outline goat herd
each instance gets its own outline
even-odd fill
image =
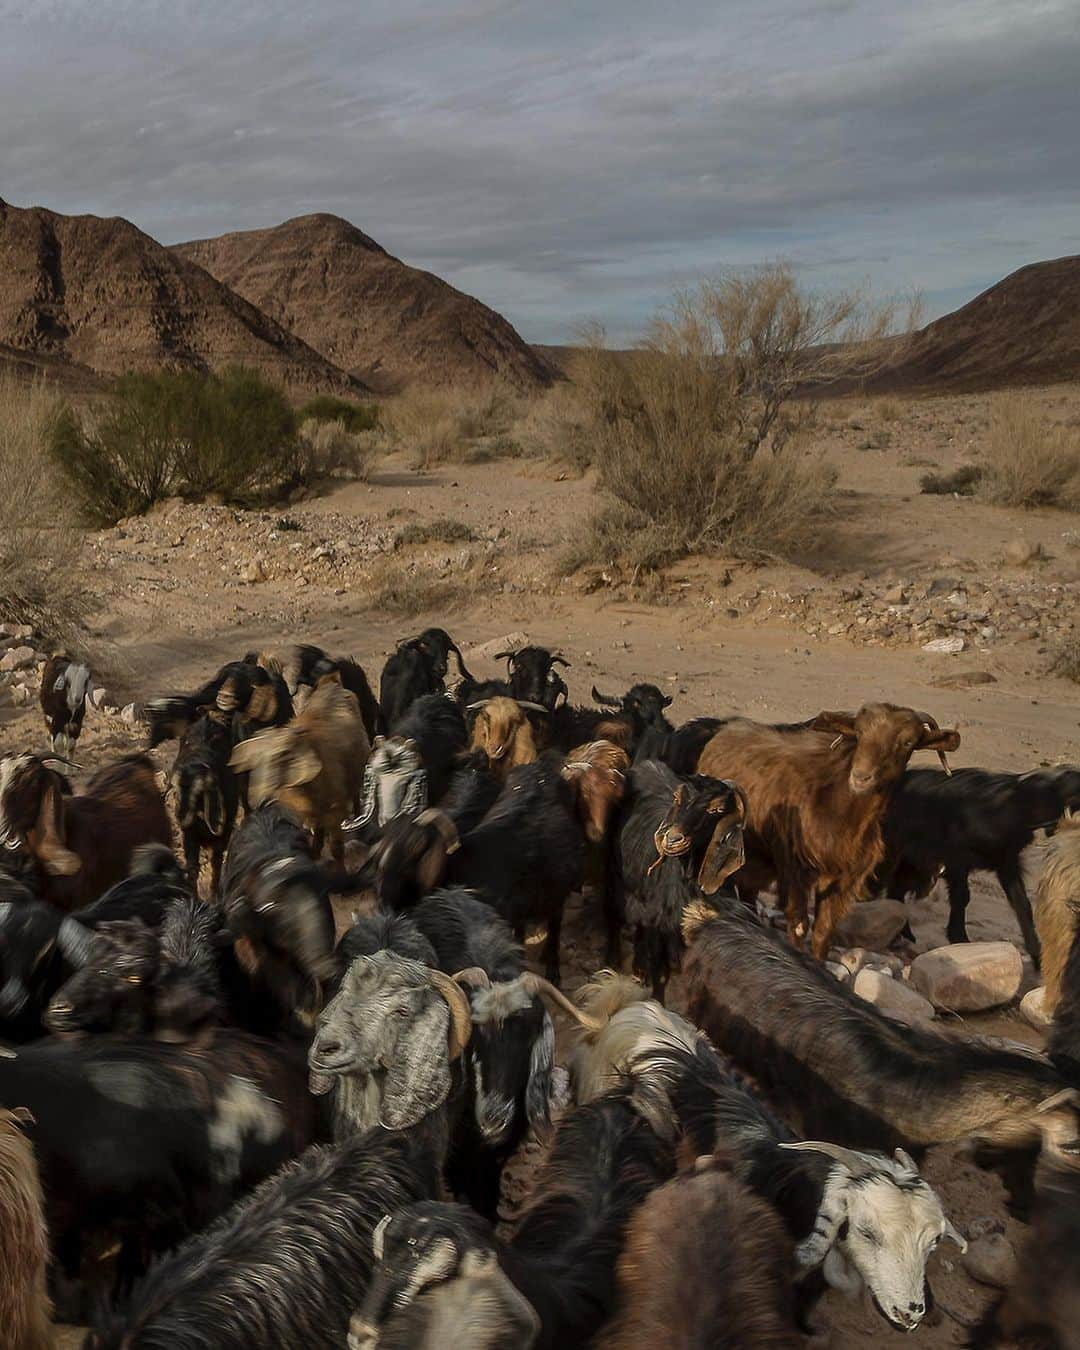
[[[669,1350],[799,1346],[824,1287],[869,1296],[893,1328],[916,1330],[932,1306],[926,1262],[941,1241],[966,1245],[918,1168],[929,1145],[966,1140],[981,1164],[999,1169],[1031,1231],[1014,1282],[971,1331],[972,1345],[1080,1346],[1080,942],[1072,942],[1080,900],[1080,771],[1060,769],[1017,775],[947,767],[960,736],[922,712],[881,702],[775,727],[735,717],[670,724],[670,698],[648,683],[585,707],[569,703],[562,656],[534,646],[507,654],[507,680],[475,680],[448,634],[433,628],[397,645],[374,694],[360,665],[304,645],[285,669],[261,654],[228,664],[201,689],[146,704],[150,748],[178,739],[166,797],[146,755],[129,755],[69,788],[89,672],[65,656],[47,664],[41,698],[55,754],[11,754],[0,769],[0,1345],[32,1350],[51,1344],[52,1318],[91,1323],[87,1346],[222,1350],[280,1347]],[[837,920],[867,893],[922,894],[944,873],[950,896],[949,940],[963,941],[970,870],[996,871],[1036,963],[1041,935],[1052,1021],[1048,1055],[895,1023],[832,977],[823,964]],[[607,966],[571,998],[560,990],[560,929],[566,899],[588,883],[607,932]],[[551,1135],[528,1205],[510,1232],[495,1229],[503,1168],[532,1130]],[[550,1129],[557,1009],[568,1016],[571,1106]],[[1051,835],[1034,921],[1018,858],[1040,827]],[[757,892],[776,884],[787,939],[757,916]],[[338,941],[332,898],[374,893]],[[542,976],[526,968],[523,941],[531,924],[545,929]],[[664,1008],[665,985],[681,970],[690,1020]],[[915,751],[937,752],[943,768],[906,768]],[[198,894],[202,855],[209,854],[210,894]],[[624,934],[639,981],[621,972]],[[184,848],[177,860],[167,798]]]

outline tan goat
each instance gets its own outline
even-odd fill
[[[335,857],[343,857],[342,821],[357,812],[364,768],[371,751],[356,697],[332,675],[321,680],[299,715],[286,725],[261,732],[236,746],[230,762],[233,768],[250,773],[249,800],[252,807],[272,799],[295,814],[316,836],[317,841],[327,840]]]
[[[51,1323],[52,1307],[46,1287],[46,1271],[49,1258],[48,1238],[43,1211],[43,1197],[33,1146],[22,1131],[29,1114],[22,1110],[0,1110],[0,1284],[0,1345],[16,1350],[47,1350],[52,1344]]]
[[[511,768],[537,761],[538,753],[532,728],[523,706],[512,698],[500,696],[485,701],[479,708],[472,726],[470,748],[483,750],[496,777],[503,782]]]
[[[1036,890],[1034,911],[1037,930],[1042,950],[1041,969],[1045,987],[1043,1008],[1047,1017],[1052,1017],[1060,999],[1062,979],[1080,916],[1080,816],[1065,815],[1046,847],[1043,870]]]

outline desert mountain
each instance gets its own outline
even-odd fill
[[[502,316],[433,275],[405,264],[347,221],[328,213],[295,218],[278,226],[176,245],[173,253],[194,262],[307,342],[327,359],[380,391],[391,391],[413,380],[428,384],[463,382],[495,374],[523,389],[548,384],[553,372]]]
[[[67,216],[36,207],[21,210],[0,201],[0,353],[56,367],[61,363],[102,376],[164,365],[204,369],[239,363],[258,369],[293,389],[346,389],[356,384],[295,336],[193,263],[167,249],[122,218]]]
[[[1071,256],[1021,267],[961,308],[927,325],[913,336],[900,363],[876,382],[890,387],[915,386],[961,388],[984,388],[1007,384],[1040,383],[1080,378],[1080,256]]]

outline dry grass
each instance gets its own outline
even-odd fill
[[[514,433],[525,454],[563,462],[580,474],[592,463],[593,449],[589,413],[576,386],[567,381],[558,383],[530,403],[524,415],[514,427]]]
[[[521,410],[519,399],[500,386],[492,384],[480,387],[411,388],[382,405],[381,422],[394,445],[412,454],[416,467],[428,467],[445,462],[478,462],[513,452],[516,447],[510,440],[510,432]]]
[[[308,479],[321,478],[333,475],[350,477],[360,481],[367,481],[374,458],[374,433],[369,431],[356,433],[347,430],[344,420],[326,421],[309,418],[302,423],[299,434],[306,461],[303,475]]]
[[[920,478],[920,489],[922,493],[933,495],[955,495],[972,496],[985,475],[981,465],[961,465],[951,472],[939,473],[927,473]]]
[[[1052,657],[1049,668],[1050,673],[1062,676],[1075,683],[1080,684],[1080,637],[1075,636],[1063,640]]]
[[[465,523],[455,519],[444,517],[439,517],[430,521],[410,523],[399,530],[395,538],[395,547],[436,543],[447,544],[470,542],[475,538],[473,530]]]
[[[386,557],[373,569],[367,599],[368,608],[382,614],[409,617],[428,612],[447,614],[463,609],[481,593],[481,570],[474,563],[451,571],[429,559],[406,561],[393,557]]]
[[[883,398],[876,401],[875,408],[877,415],[881,421],[890,424],[900,420],[903,415],[903,406],[898,400],[890,398]]]
[[[79,645],[90,600],[81,566],[82,536],[76,524],[65,485],[49,454],[51,429],[59,407],[56,399],[43,384],[27,385],[0,374],[0,619],[30,625],[56,645]]]
[[[1000,398],[993,407],[984,457],[985,473],[980,494],[988,501],[998,505],[1030,508],[1044,506],[1057,506],[1074,509],[1080,508],[1080,433],[1063,426],[1049,423],[1029,394],[1013,394]]]

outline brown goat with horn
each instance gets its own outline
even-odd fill
[[[509,697],[499,696],[468,706],[477,710],[472,726],[470,748],[483,750],[487,756],[491,770],[502,782],[513,767],[536,762],[538,754],[532,727],[526,715],[526,709],[546,714],[546,709],[539,705],[520,703]]]
[[[934,750],[942,757],[959,746],[959,732],[941,730],[930,715],[887,703],[865,704],[857,713],[821,712],[807,728],[779,729],[736,718],[724,724],[707,743],[698,762],[698,773],[737,781],[748,799],[746,866],[735,877],[744,890],[762,889],[775,879],[787,919],[789,937],[800,946],[808,934],[810,903],[817,902],[811,948],[820,959],[828,951],[836,922],[864,894],[865,886],[884,857],[882,821],[890,797],[915,750]]]
[[[21,1127],[33,1120],[28,1111],[0,1110],[0,1271],[0,1341],[14,1350],[47,1350],[53,1344],[51,1328],[52,1307],[45,1284],[49,1249],[43,1206],[43,1197],[33,1146]]]

